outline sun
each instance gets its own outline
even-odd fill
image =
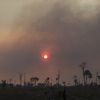
[[[48,55],[46,54],[45,53],[43,57],[45,60],[48,59]]]
[[[41,59],[44,60],[48,60],[50,57],[50,52],[46,50],[42,50],[40,53],[41,55]]]

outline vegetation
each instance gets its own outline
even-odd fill
[[[55,78],[56,84],[52,84],[50,81],[50,77],[47,77],[44,81],[43,83],[38,83],[39,79],[38,77],[31,77],[29,82],[26,82],[25,78],[25,74],[20,74],[19,75],[19,84],[13,84],[11,79],[9,83],[5,80],[2,80],[0,84],[0,100],[9,100],[7,99],[14,100],[100,100],[100,77],[98,73],[96,75],[96,82],[93,82],[92,80],[93,76],[90,70],[86,68],[86,64],[84,61],[80,66],[82,70],[83,79],[83,83],[80,83],[80,80],[79,80],[77,75],[74,75],[74,79],[73,80],[75,85],[71,86],[67,86],[65,81],[63,81],[61,85],[60,80],[60,73],[58,73],[56,80]],[[24,75],[24,79],[23,80],[23,75]]]

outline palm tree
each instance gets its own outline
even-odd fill
[[[92,78],[92,74],[89,70],[85,70],[84,74],[85,76],[86,83],[87,85],[87,80]]]
[[[83,62],[80,66],[82,70],[83,75],[83,79],[84,85],[86,84],[85,75],[84,75],[86,64],[86,62]]]
[[[30,79],[31,83],[33,83],[36,87],[37,81],[39,81],[39,78],[37,77],[31,77]]]

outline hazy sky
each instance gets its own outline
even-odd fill
[[[61,81],[65,81],[70,82],[72,81],[74,75],[78,75],[80,79],[82,77],[81,72],[81,70],[79,66],[81,62],[86,61],[87,63],[87,69],[90,69],[92,73],[93,71],[94,76],[97,71],[100,72],[100,67],[99,69],[100,64],[99,60],[100,60],[100,9],[100,2],[97,0],[0,0],[0,79],[7,79],[16,77],[17,80],[18,76],[18,73],[27,73],[27,79],[31,76],[38,76],[42,80],[49,76],[51,77],[53,81],[55,80],[57,73],[58,70],[61,70]],[[42,52],[48,52],[50,58],[46,61],[42,60],[41,55]]]

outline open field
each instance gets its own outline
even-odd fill
[[[35,87],[33,88],[3,88],[5,89],[1,88],[0,91],[0,100],[100,100],[100,87],[66,87],[66,92],[64,91],[64,87],[57,88],[53,87],[45,87],[41,88],[39,87]]]

